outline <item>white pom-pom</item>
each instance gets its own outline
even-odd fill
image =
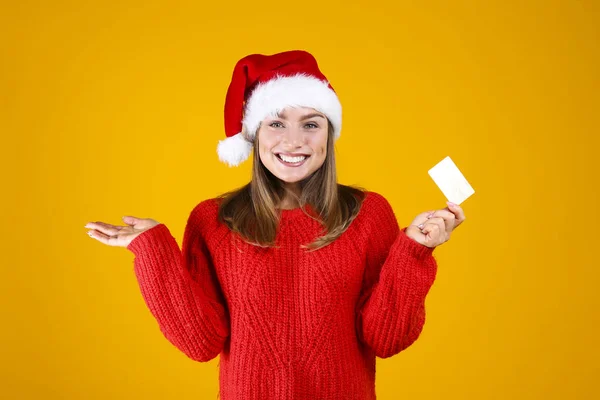
[[[253,144],[244,138],[241,132],[233,136],[232,136],[218,142],[217,151],[220,160],[225,163],[229,164],[230,167],[236,166],[247,159],[250,155]]]

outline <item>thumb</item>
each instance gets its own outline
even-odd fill
[[[123,216],[122,218],[125,223],[129,225],[135,225],[138,221],[138,219],[134,217],[130,216]]]

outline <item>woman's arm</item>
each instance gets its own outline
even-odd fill
[[[127,248],[135,254],[134,269],[142,295],[149,309],[157,321],[161,331],[168,340],[190,358],[197,361],[208,361],[219,355],[230,332],[229,316],[219,283],[202,233],[205,202],[201,202],[190,214],[185,230],[181,252],[176,241],[164,224],[159,224],[135,238]]]
[[[405,228],[400,230],[391,206],[384,197],[374,192],[369,192],[370,200],[365,199],[365,206],[371,220],[363,285],[357,306],[357,332],[359,339],[373,350],[378,357],[385,358],[393,356],[411,345],[419,336],[423,328],[425,320],[425,298],[436,277],[437,264],[432,254],[433,249],[420,244],[405,235]]]

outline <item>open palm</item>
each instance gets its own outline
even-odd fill
[[[84,227],[93,229],[87,232],[89,236],[107,245],[122,247],[126,247],[140,234],[160,224],[158,221],[148,218],[139,218],[131,216],[124,216],[123,221],[128,225],[122,226],[114,225],[98,221],[94,222],[89,222]]]

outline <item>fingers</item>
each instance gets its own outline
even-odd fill
[[[433,210],[429,211],[428,211],[418,214],[412,222],[411,225],[419,226],[419,227],[428,221],[429,218],[433,215],[434,211]]]
[[[425,224],[425,225],[421,231],[424,237],[423,239],[426,246],[431,247],[436,247],[443,243],[448,239],[448,235],[445,229],[444,219],[439,217],[431,217]]]
[[[447,202],[448,206],[448,210],[454,214],[455,216],[456,221],[455,226],[457,226],[461,224],[466,218],[466,217],[462,208],[458,205],[451,202]]]
[[[442,210],[437,210],[433,213],[433,217],[438,217],[443,219],[445,227],[444,228],[446,232],[450,233],[455,227],[455,222],[456,218],[455,214],[446,209],[440,209]]]
[[[93,229],[87,232],[90,237],[95,239],[106,245],[115,246],[126,247],[135,236],[135,228],[128,226],[117,226],[98,221],[94,222],[90,222],[85,225],[86,228]]]
[[[93,230],[88,232],[89,236],[107,245],[116,246],[117,244],[117,238],[105,234],[97,230]]]
[[[461,207],[451,202],[447,202],[448,207],[443,209],[425,212],[418,215],[409,226],[414,226],[419,229],[426,244],[431,247],[436,246],[445,242],[449,239],[451,232],[461,223],[465,220],[464,212]]]
[[[447,235],[450,234],[446,230],[444,219],[440,217],[432,217],[425,223],[422,229],[422,233],[428,237],[429,241],[434,241],[436,246],[446,241]]]
[[[120,227],[102,222],[98,221],[94,222],[90,222],[85,225],[86,228],[94,229],[106,235],[111,236],[117,235],[118,233],[123,227]]]

